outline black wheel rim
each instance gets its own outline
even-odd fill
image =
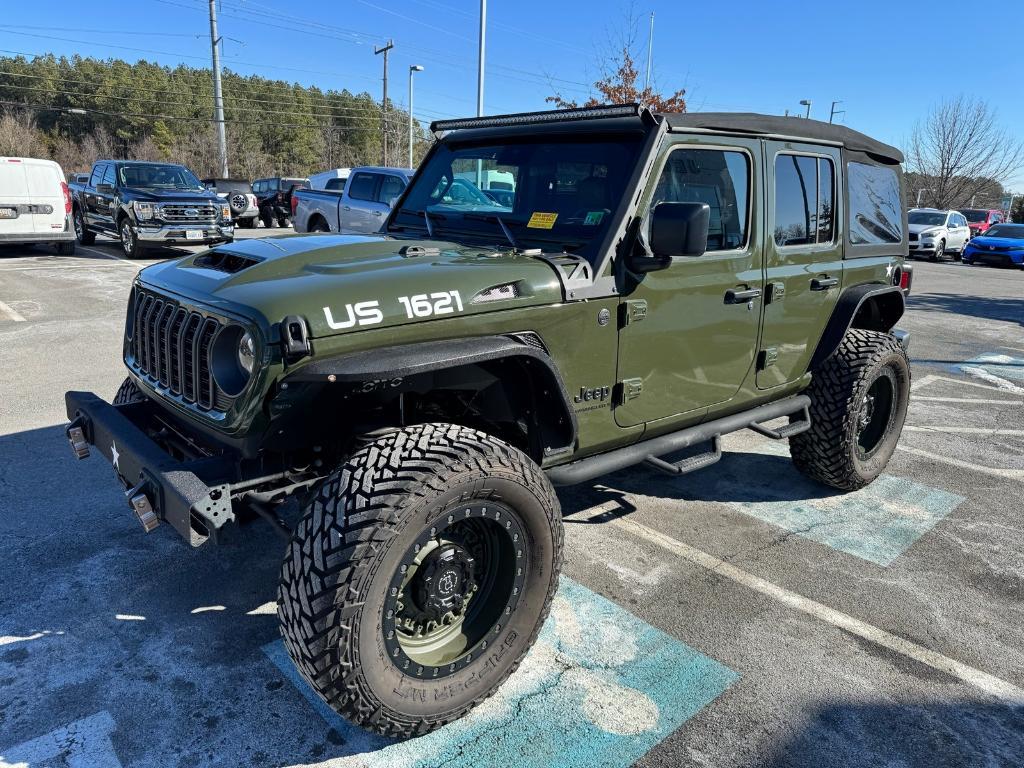
[[[514,613],[521,597],[530,561],[524,528],[518,514],[503,504],[476,502],[451,510],[422,531],[404,555],[388,586],[382,625],[385,646],[392,661],[403,673],[420,678],[446,677],[469,665],[493,644]]]
[[[871,457],[878,449],[888,432],[895,412],[896,380],[891,370],[887,369],[872,382],[864,396],[858,416],[857,449],[859,458],[863,460]]]

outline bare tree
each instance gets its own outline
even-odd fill
[[[33,119],[27,111],[17,111],[11,110],[0,115],[0,156],[27,157],[47,157],[48,153],[42,134],[37,128]]]
[[[986,102],[961,96],[933,108],[926,117],[915,126],[906,154],[908,170],[920,176],[921,189],[927,189],[927,200],[939,208],[962,207],[970,203],[972,197],[982,194],[995,182],[1004,183],[1024,165],[1024,145],[999,125],[995,113]],[[911,189],[911,199],[917,194]]]

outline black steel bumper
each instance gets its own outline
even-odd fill
[[[224,458],[210,456],[182,462],[170,455],[136,424],[147,422],[147,412],[156,407],[148,401],[114,406],[91,392],[71,392],[65,394],[67,415],[70,421],[66,431],[73,450],[79,459],[89,456],[91,445],[110,462],[125,488],[129,504],[148,532],[161,521],[169,523],[191,546],[199,546],[209,540],[219,543],[235,522],[231,499],[232,465]]]

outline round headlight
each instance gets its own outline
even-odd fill
[[[238,362],[242,369],[251,375],[255,364],[255,342],[251,333],[247,331],[244,333],[239,341],[238,350]]]

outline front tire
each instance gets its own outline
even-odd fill
[[[544,473],[520,451],[485,433],[451,424],[423,424],[375,436],[325,480],[297,526],[283,563],[278,594],[278,615],[287,650],[303,676],[336,711],[354,723],[384,735],[405,738],[429,732],[466,714],[490,695],[514,671],[535,640],[549,610],[561,566],[562,526],[558,500]]]
[[[810,478],[841,490],[852,491],[868,485],[885,469],[896,447],[907,414],[911,375],[906,352],[891,334],[851,328],[845,335],[839,347],[814,374],[809,388],[811,429],[790,439],[791,456],[797,469]]]
[[[138,402],[142,402],[145,398],[135,383],[129,378],[125,378],[114,396],[112,403],[114,405],[121,405]]]
[[[145,250],[140,246],[135,228],[130,218],[124,217],[119,225],[119,232],[122,248],[126,258],[133,259],[141,257]]]
[[[936,262],[941,262],[944,256],[945,252],[945,241],[941,240],[936,244],[934,252],[930,258],[931,261]]]

